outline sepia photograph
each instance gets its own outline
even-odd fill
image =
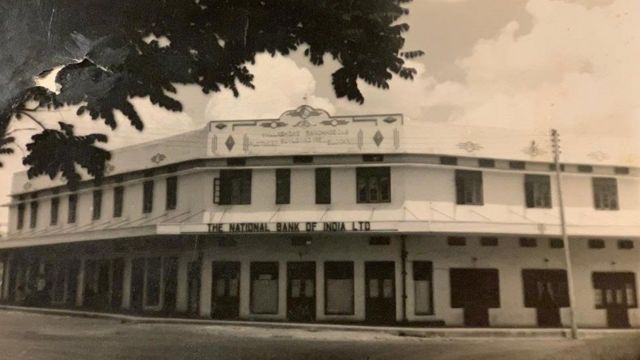
[[[0,0],[0,360],[117,359],[490,360],[640,360],[640,0]]]

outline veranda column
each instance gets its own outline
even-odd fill
[[[176,308],[177,312],[185,313],[188,309],[188,266],[191,255],[183,255],[178,258],[177,285],[177,289]]]
[[[126,256],[124,260],[123,279],[123,292],[122,303],[121,305],[122,309],[129,310],[131,306],[131,290],[132,268],[132,256]]]
[[[84,292],[85,278],[85,268],[86,260],[81,258],[80,263],[80,267],[78,272],[77,287],[75,303],[75,305],[79,307],[83,305]]]

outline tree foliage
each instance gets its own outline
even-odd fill
[[[331,76],[336,95],[361,103],[365,101],[356,80],[387,90],[393,75],[413,79],[416,70],[405,66],[405,59],[421,55],[422,51],[403,51],[404,35],[409,26],[397,21],[408,12],[405,5],[412,0],[136,0],[87,0],[82,2],[58,0],[13,0],[12,4],[0,10],[5,16],[0,34],[5,33],[8,52],[0,56],[0,62],[8,66],[0,75],[8,84],[0,97],[0,153],[7,152],[12,140],[7,134],[9,123],[27,116],[37,122],[32,111],[43,108],[52,109],[68,106],[78,106],[78,115],[85,113],[113,128],[118,127],[114,112],[120,111],[136,129],[143,130],[144,122],[130,101],[135,97],[148,97],[153,104],[172,111],[182,111],[182,105],[175,97],[175,84],[196,84],[206,93],[230,89],[237,97],[239,85],[253,88],[253,77],[247,66],[261,53],[286,55],[303,46],[306,58],[314,65],[322,65],[327,55],[341,64]],[[95,133],[85,137],[75,135],[71,126],[60,124],[61,130],[44,129],[32,138],[24,163],[29,166],[29,176],[62,174],[72,186],[79,180],[75,165],[83,166],[93,176],[102,176],[107,155],[94,145],[107,139]],[[56,77],[59,90],[55,93],[34,84],[31,77],[62,65]],[[157,40],[144,41],[151,34],[168,39],[169,46],[161,46]],[[44,161],[49,154],[56,154],[55,161]]]

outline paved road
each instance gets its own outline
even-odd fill
[[[9,311],[0,311],[0,359],[217,359],[302,359],[306,360],[325,359],[329,360],[352,359],[525,359],[558,357],[561,352],[583,345],[561,339],[433,339],[399,337],[393,335],[361,332],[323,331],[314,332],[290,329],[269,329],[244,326],[217,326],[150,324],[124,324],[113,320],[93,319],[33,314]]]

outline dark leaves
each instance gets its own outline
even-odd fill
[[[85,169],[93,177],[99,179],[104,175],[105,162],[111,158],[110,152],[94,145],[98,142],[107,142],[107,137],[103,134],[93,134],[82,136],[74,135],[73,125],[60,122],[60,130],[47,129],[40,133],[32,136],[32,142],[27,145],[28,154],[23,160],[23,164],[30,167],[27,173],[28,177],[32,178],[41,175],[47,175],[53,179],[60,173],[65,178],[72,189],[76,188],[82,178],[76,170],[76,164]]]

